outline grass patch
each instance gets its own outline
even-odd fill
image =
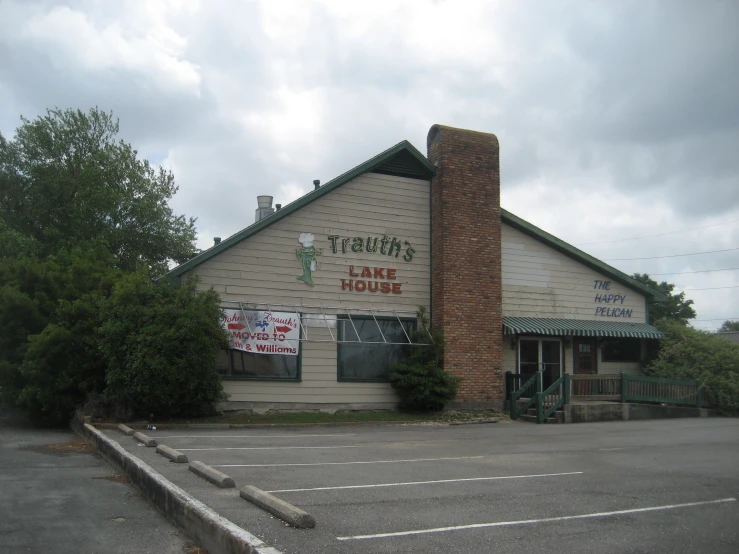
[[[317,412],[282,412],[259,415],[244,413],[208,417],[196,420],[188,420],[187,423],[255,424],[309,424],[332,423],[391,422],[416,423],[438,423],[442,424],[472,422],[494,419],[499,419],[503,416],[498,412],[488,410],[482,411],[467,411],[459,410],[428,413],[410,413],[386,411],[358,411],[338,412],[334,414]],[[186,421],[176,421],[182,424]]]

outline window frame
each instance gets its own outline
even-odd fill
[[[337,382],[354,383],[390,383],[389,374],[387,378],[354,378],[342,376],[340,372],[341,366],[341,348],[342,344],[354,344],[354,341],[350,341],[344,342],[344,322],[351,321],[349,317],[341,315],[337,317],[338,326],[337,333],[338,340],[337,345],[336,366]],[[377,321],[393,321],[398,322],[400,319],[401,325],[406,322],[411,323],[411,328],[408,334],[412,341],[413,337],[413,333],[417,331],[418,319],[410,317],[376,316]],[[376,318],[372,316],[357,315],[351,317],[351,320],[373,320]],[[409,350],[413,346],[411,341],[407,346]],[[384,345],[378,344],[378,348]],[[362,344],[357,341],[356,344]],[[383,346],[392,346],[388,344]]]
[[[234,365],[234,353],[251,354],[241,350],[228,348],[224,351],[228,352],[229,360],[229,374],[225,375],[219,372],[219,375],[222,381],[257,381],[280,382],[287,382],[291,383],[302,382],[302,358],[303,354],[302,329],[302,325],[299,330],[299,342],[297,358],[297,368],[296,377],[292,378],[266,377],[257,377],[245,375],[233,375]],[[299,313],[301,320],[303,314]]]

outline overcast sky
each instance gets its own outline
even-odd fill
[[[501,144],[502,207],[628,273],[640,271],[674,283],[694,300],[699,328],[713,329],[729,318],[739,318],[739,271],[693,272],[739,267],[739,250],[680,257],[661,256],[739,248],[739,1],[588,1],[496,1],[201,0],[0,0],[0,132],[11,138],[21,115],[32,118],[51,107],[112,110],[120,119],[122,137],[153,162],[172,169],[180,188],[172,204],[178,212],[198,218],[199,247],[210,247],[214,236],[226,237],[253,222],[257,194],[271,194],[284,205],[312,189],[313,178],[325,182],[406,138],[425,154],[425,136],[434,122],[497,134]]]

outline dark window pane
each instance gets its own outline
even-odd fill
[[[579,343],[579,368],[581,372],[589,372],[594,371],[594,366],[592,352],[592,345],[589,343]]]
[[[520,342],[520,362],[519,373],[528,375],[533,374],[540,369],[539,358],[539,346],[537,340],[526,340],[522,339]]]
[[[392,365],[406,358],[409,353],[409,346],[402,344],[384,344],[386,343],[407,343],[416,323],[412,321],[403,321],[402,325],[397,319],[354,319],[339,321],[340,329],[340,342],[338,346],[338,378],[345,380],[387,380],[392,370]]]
[[[219,374],[224,375],[229,375],[231,366],[230,358],[230,354],[228,350],[223,350],[219,352],[219,356],[217,361],[216,368]]]
[[[249,378],[290,379],[294,380],[298,378],[298,356],[258,354],[250,353],[237,350],[231,350],[231,355],[233,362],[233,366],[231,376]]]
[[[609,339],[602,342],[601,358],[603,362],[639,362],[641,358],[641,339],[618,338],[620,339]]]

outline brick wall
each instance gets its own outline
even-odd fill
[[[435,125],[429,131],[427,142],[429,160],[437,166],[437,175],[432,179],[431,193],[432,275],[432,326],[443,329],[446,339],[445,368],[463,378],[455,404],[474,406],[497,405],[503,401],[502,346],[501,239],[499,145],[496,135]]]

